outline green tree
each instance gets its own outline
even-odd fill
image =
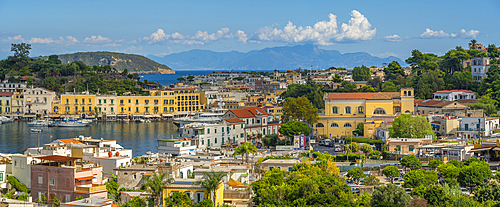
[[[132,199],[121,205],[119,206],[122,207],[143,207],[147,206],[147,204],[145,200],[139,197],[133,197]],[[179,207],[181,207],[180,205]]]
[[[165,206],[168,207],[189,207],[193,205],[193,201],[191,200],[187,194],[180,192],[174,192],[173,194],[166,198],[165,199]]]
[[[461,71],[462,69],[462,62],[470,58],[470,56],[462,47],[458,46],[453,50],[451,50],[446,53],[443,57],[443,59],[440,63],[441,68],[445,70],[442,71],[450,71],[450,75],[456,71]]]
[[[436,169],[439,165],[443,164],[443,161],[439,160],[431,160],[429,163],[429,167],[433,168],[431,169]]]
[[[380,180],[375,176],[369,176],[365,178],[363,184],[367,186],[380,186],[381,184]]]
[[[297,121],[304,121],[311,125],[315,124],[319,120],[318,113],[318,109],[314,107],[310,101],[305,97],[294,98],[290,97],[291,98],[287,98],[283,104],[283,113],[282,118],[285,123],[292,120]]]
[[[451,163],[447,162],[449,163],[445,163],[441,164],[437,167],[437,171],[442,174],[446,178],[455,178],[459,175],[460,169]]]
[[[389,128],[389,137],[416,138],[424,138],[425,135],[435,135],[429,121],[423,116],[413,116],[410,114],[403,114],[395,118],[392,124],[392,127]]]
[[[324,102],[323,98],[324,92],[322,91],[330,88],[327,85],[323,84],[317,84],[313,82],[307,82],[309,83],[304,85],[298,84],[294,84],[288,85],[287,90],[281,94],[281,97],[286,100],[288,98],[294,98],[296,99],[300,97],[305,97],[311,102],[314,107],[320,109],[324,108]]]
[[[463,167],[460,171],[457,178],[458,182],[463,186],[483,185],[487,179],[491,178],[491,170],[488,164],[484,162],[480,161],[474,161],[476,162],[471,162],[470,164]]]
[[[414,188],[419,186],[422,185],[426,186],[437,183],[438,176],[436,172],[434,171],[414,170],[410,170],[412,171],[407,172],[404,177],[405,181],[404,186],[408,188]]]
[[[363,171],[359,168],[353,168],[348,170],[347,177],[351,178],[355,180],[359,180],[360,178],[364,178],[366,177]]]
[[[288,137],[292,137],[296,135],[302,135],[300,134],[309,135],[312,131],[312,130],[306,123],[298,121],[288,121],[280,126],[279,130],[278,128],[279,133]]]
[[[420,169],[422,168],[422,164],[419,159],[414,156],[416,155],[410,155],[402,158],[400,163],[401,163],[402,166],[409,168],[412,170]]]
[[[19,43],[21,44],[11,44],[11,51],[14,52],[14,56],[13,54],[14,59],[19,60],[19,59],[28,58],[28,57],[30,53],[31,48],[31,44],[23,43]]]
[[[489,200],[494,201],[500,201],[500,186],[495,183],[490,183],[488,184],[479,186],[474,193],[474,198],[478,201],[482,203]]]
[[[387,82],[386,80],[382,86],[382,92],[397,92],[398,90],[398,89],[394,83],[392,82],[394,81],[388,80]]]
[[[410,195],[407,194],[404,190],[404,189],[392,184],[388,184],[384,186],[382,186],[378,189],[375,190],[372,195],[372,203],[371,201],[372,206],[375,206],[382,203],[386,203],[391,204],[397,206],[407,206],[409,203],[411,199]]]
[[[155,205],[160,205],[163,197],[162,195],[163,193],[163,188],[168,185],[172,184],[175,180],[172,178],[168,178],[168,174],[164,173],[158,175],[155,171],[152,176],[145,176],[145,183],[142,185],[151,193],[151,197]]]
[[[234,151],[233,156],[240,155],[242,156],[242,161],[243,159],[243,155],[246,155],[246,163],[248,163],[248,154],[250,153],[254,154],[257,153],[257,149],[252,143],[248,142],[247,142],[243,144],[238,146]]]
[[[362,151],[367,155],[373,151],[373,149],[371,145],[369,144],[363,144],[360,146],[360,150]]]
[[[401,176],[401,173],[400,173],[398,168],[395,166],[387,166],[389,167],[385,167],[382,171],[382,174],[385,175],[385,176],[390,178],[390,179],[392,183],[392,178]]]
[[[206,189],[210,192],[214,207],[216,205],[217,195],[217,191],[219,187],[223,181],[223,179],[226,175],[221,171],[221,172],[210,171],[212,172],[204,172],[205,179],[195,182],[199,185]]]
[[[404,76],[405,76],[405,74],[404,70],[397,61],[392,61],[394,62],[389,63],[388,67],[384,68],[384,77],[386,81],[389,80],[395,80],[399,75]]]
[[[110,173],[112,176],[108,178],[108,182],[105,183],[108,196],[108,198],[113,199],[115,203],[121,202],[120,201],[120,192],[118,191],[119,185],[117,182],[117,176],[110,172]]]
[[[359,123],[356,128],[357,129],[353,131],[353,134],[356,134],[358,136],[364,136],[364,123]]]
[[[208,199],[205,199],[201,201],[196,204],[193,205],[193,207],[214,207],[212,200]]]
[[[371,77],[371,72],[369,68],[363,65],[360,67],[354,67],[352,71],[352,77],[354,81],[368,81]]]
[[[447,202],[449,197],[446,196],[442,187],[440,186],[428,186],[426,189],[424,196],[424,197],[430,205],[435,206],[447,206],[446,204]]]
[[[381,78],[380,77],[376,77],[376,78],[371,79],[367,81],[367,85],[369,85],[373,87],[377,91],[381,91],[381,90],[383,83]]]
[[[279,136],[276,134],[268,134],[263,137],[262,141],[264,145],[269,147],[270,146],[276,146],[278,144]]]

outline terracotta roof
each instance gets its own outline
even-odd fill
[[[464,104],[473,103],[477,103],[478,101],[478,99],[461,99],[457,100],[457,101]]]
[[[418,106],[429,107],[443,107],[457,102],[453,101],[449,101],[433,100],[427,100],[425,101],[420,101],[418,104]],[[417,101],[414,101],[415,105],[417,104]]]
[[[236,118],[232,118],[234,119],[224,119],[228,122],[235,123],[241,122],[245,122],[243,120]]]
[[[164,90],[196,90],[193,88],[167,88]]]
[[[68,139],[60,139],[58,140],[66,144],[73,144],[82,143],[77,140],[75,139],[77,138],[72,138]]]
[[[263,114],[261,115],[270,115],[261,108],[242,108],[240,109],[233,109],[229,111],[233,112],[238,118],[244,118],[255,117],[255,116],[257,113],[257,111],[261,113]]]
[[[328,93],[327,98],[330,99],[379,99],[392,99],[401,97],[399,92],[373,92],[371,93]]]
[[[35,157],[38,159],[50,161],[62,162],[69,161],[73,161],[78,159],[82,159],[81,158],[73,157],[64,156],[56,155],[49,155],[51,156],[39,157]]]
[[[11,92],[0,92],[0,96],[11,96],[14,94]]]

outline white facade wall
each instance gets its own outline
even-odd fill
[[[12,154],[12,176],[13,176],[18,179],[21,183],[25,184],[27,188],[31,189],[31,164],[33,160],[33,157],[18,154],[14,154],[13,156]]]

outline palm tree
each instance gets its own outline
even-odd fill
[[[255,155],[256,152],[257,154],[257,149],[252,143],[248,142],[245,143],[239,146],[235,149],[235,153],[232,155],[242,155],[243,158],[244,153],[246,156],[246,163],[248,163],[248,154],[251,153]]]
[[[216,172],[212,170],[211,172],[205,172],[203,173],[206,177],[202,180],[196,182],[196,184],[200,185],[204,188],[208,190],[211,196],[214,206],[216,206],[216,203],[217,191],[222,180],[226,175],[221,171],[220,172]]]
[[[469,46],[472,45],[471,49],[472,47],[472,50],[474,50],[477,42],[477,40],[473,39],[472,39],[469,44]]]
[[[155,204],[155,206],[159,206],[161,203],[163,196],[162,197],[163,189],[164,187],[173,183],[175,179],[171,178],[168,178],[168,176],[166,173],[160,174],[158,175],[155,171],[151,177],[146,177],[145,175],[146,182],[143,184],[152,195],[151,196]]]

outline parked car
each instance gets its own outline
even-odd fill
[[[319,143],[320,146],[323,146],[325,142],[323,141],[325,140],[320,140]]]
[[[399,169],[399,171],[401,175],[402,178],[405,174],[404,170],[403,169]]]
[[[471,195],[469,191],[468,190],[468,189],[461,187],[461,194],[463,194],[469,196]]]
[[[354,184],[349,184],[347,185],[351,188],[352,192],[358,195],[360,194],[360,185]]]
[[[403,180],[403,178],[401,177],[396,177],[392,178],[392,183],[398,182],[399,180]]]
[[[397,181],[393,183],[395,185],[399,187],[402,187],[403,185],[401,182]]]
[[[366,177],[372,176],[371,171],[365,171],[362,173],[364,173]]]
[[[334,151],[337,152],[341,152],[342,151],[342,147],[339,145],[335,145],[334,147]]]
[[[405,192],[410,195],[411,195],[412,189],[410,188],[405,188]]]

